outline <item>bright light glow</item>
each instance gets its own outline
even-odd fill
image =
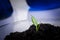
[[[14,22],[24,20],[28,19],[27,18],[27,11],[25,10],[17,10],[14,15]]]

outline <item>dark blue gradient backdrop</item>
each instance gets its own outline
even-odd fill
[[[11,4],[9,0],[0,0],[0,20],[3,19],[7,18],[12,15],[13,10]]]
[[[33,10],[38,10],[36,9],[41,10],[48,10],[53,9],[60,8],[60,0],[26,0],[27,4],[31,7],[29,8]]]

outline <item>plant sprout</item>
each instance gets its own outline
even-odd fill
[[[33,15],[31,18],[32,19],[32,23],[36,26],[36,31],[40,30],[39,29],[39,25],[38,27],[39,24]]]

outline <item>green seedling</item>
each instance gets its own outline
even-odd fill
[[[39,24],[33,15],[31,18],[32,19],[32,23],[36,26],[36,31],[40,30],[39,29],[39,25],[38,27]]]

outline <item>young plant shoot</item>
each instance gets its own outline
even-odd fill
[[[36,26],[36,31],[40,30],[39,29],[39,25],[38,27],[39,24],[33,15],[31,18],[32,19],[32,23]]]

